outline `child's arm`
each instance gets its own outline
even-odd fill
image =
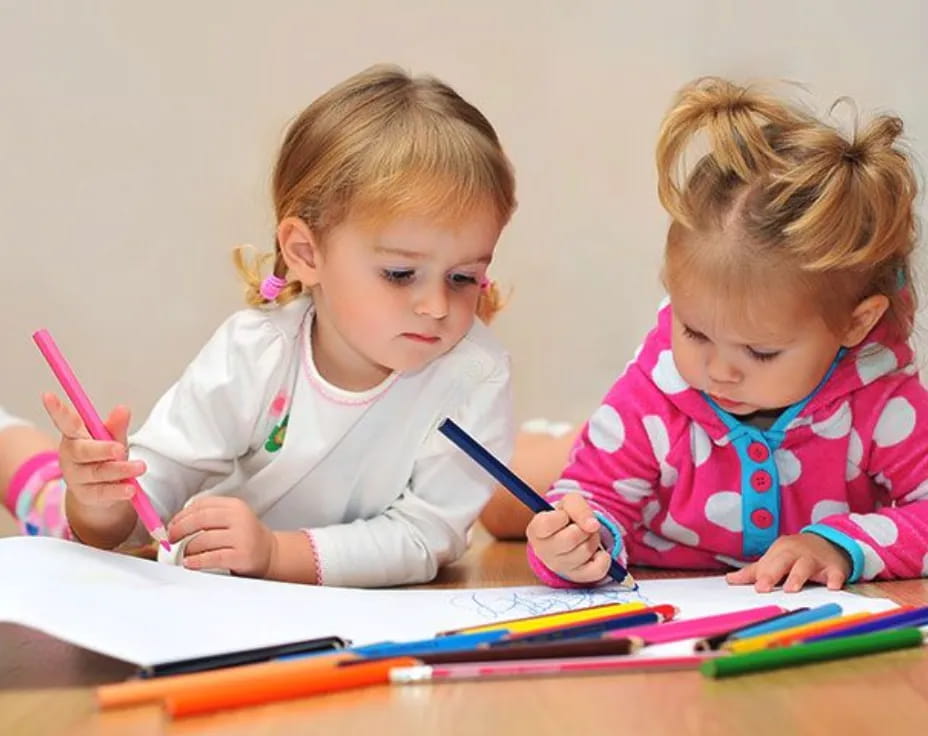
[[[466,455],[445,438],[435,427],[430,432],[416,458],[411,479],[397,500],[376,517],[309,530],[310,543],[315,554],[318,582],[327,585],[369,587],[425,582],[434,578],[441,566],[457,559],[466,550],[468,530],[491,494],[492,479]],[[502,461],[508,462],[511,453],[513,432],[508,364],[501,361],[490,375],[472,391],[464,405],[449,413],[451,417]]]
[[[928,434],[928,393],[915,375],[906,380],[874,410],[866,423],[855,422],[854,432],[860,432],[850,443],[869,449],[862,456],[861,470],[886,489],[887,504],[873,513],[843,513],[829,516],[803,530],[823,537],[845,551],[851,559],[852,567],[848,582],[873,579],[911,578],[928,575],[928,453],[924,444]]]
[[[551,567],[584,567],[585,563],[563,557],[561,548],[572,543],[589,541],[583,518],[586,512],[584,506],[589,506],[601,522],[593,533],[607,550],[615,546],[613,531],[625,539],[642,517],[642,509],[653,497],[660,480],[661,468],[648,439],[642,420],[647,411],[642,399],[656,394],[656,388],[647,380],[636,366],[632,365],[610,390],[600,406],[583,428],[571,454],[570,462],[547,495],[549,501],[556,506],[569,495],[573,499],[581,496],[585,504],[572,502],[569,509],[537,515],[530,528],[529,540],[538,539],[528,547],[529,563],[542,581],[554,586],[567,587],[590,583],[585,575],[575,583],[566,569],[556,571]],[[624,542],[621,546],[620,561],[624,564],[628,557]]]

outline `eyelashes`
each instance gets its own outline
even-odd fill
[[[761,352],[754,349],[749,346],[745,346],[745,350],[751,358],[759,362],[768,362],[773,360],[781,354],[780,351],[768,352]],[[686,337],[698,343],[706,343],[710,340],[703,334],[694,330],[683,324],[683,332]]]
[[[381,269],[381,276],[387,281],[396,285],[408,285],[414,282],[416,273],[415,269]],[[453,288],[464,288],[478,285],[478,276],[461,273],[451,273],[445,278]]]

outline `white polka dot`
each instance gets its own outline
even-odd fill
[[[861,575],[861,580],[868,580],[873,578],[885,569],[885,564],[882,559],[873,548],[865,542],[857,541],[857,543],[860,547],[863,554],[864,560],[863,569]]]
[[[705,506],[705,515],[708,520],[732,532],[738,533],[742,532],[742,499],[740,494],[732,491],[721,491],[711,495],[707,500]]]
[[[607,403],[598,408],[591,418],[589,424],[589,437],[593,445],[604,452],[614,452],[621,448],[625,439],[625,429],[623,421],[615,409]]]
[[[716,559],[729,566],[735,568],[740,568],[744,567],[749,563],[743,560],[728,556],[718,554],[720,555],[715,555],[715,559]]]
[[[658,551],[666,551],[671,549],[676,546],[674,543],[649,531],[642,536],[642,543]]]
[[[883,410],[877,423],[873,436],[874,442],[881,447],[890,447],[908,438],[913,432],[916,422],[916,415],[914,409],[907,399],[898,396],[889,400]]]
[[[695,546],[699,544],[699,537],[697,533],[692,530],[681,525],[668,513],[661,526],[661,531],[664,536],[690,546]]]
[[[811,425],[812,431],[817,435],[823,438],[830,439],[837,439],[845,437],[851,429],[852,421],[852,414],[849,403],[846,400],[830,417],[826,419]]]
[[[860,514],[854,513],[849,515],[849,518],[859,526],[872,538],[879,544],[884,547],[892,545],[897,541],[899,533],[898,527],[892,519],[880,514]]]
[[[894,370],[897,366],[897,359],[892,350],[877,343],[869,343],[859,350],[856,361],[856,366],[859,377],[865,385]]]
[[[928,554],[927,552],[924,558],[922,565],[922,576],[928,577]]]
[[[678,476],[677,470],[666,462],[670,444],[666,427],[662,419],[655,415],[648,415],[642,418],[642,424],[649,439],[654,455],[660,466],[661,474],[661,485],[667,487],[672,486],[676,483]]]
[[[731,441],[730,435],[725,435],[717,440],[718,447],[724,447],[729,445]]]
[[[787,431],[788,431],[804,426],[809,425],[813,423],[812,417],[808,416],[800,416],[793,419],[787,426]]]
[[[814,505],[811,515],[811,523],[815,524],[832,515],[846,513],[850,510],[847,502],[832,500],[823,500]]]
[[[846,481],[853,480],[860,475],[860,466],[863,456],[863,446],[859,435],[856,430],[852,428],[849,435],[849,440],[847,454]]]
[[[777,449],[774,454],[774,459],[778,470],[780,485],[783,486],[792,484],[801,477],[802,469],[801,464],[797,456],[791,450]]]
[[[690,436],[691,452],[694,464],[697,467],[701,466],[709,458],[712,448],[712,442],[705,430],[696,422],[692,422],[690,426]]]
[[[583,488],[577,480],[569,479],[559,479],[547,494],[550,500],[558,500],[568,493],[573,493],[578,494],[586,498],[592,498],[593,494],[589,491]]]
[[[876,483],[891,491],[892,489],[892,481],[888,478],[881,472],[873,478]]]
[[[653,493],[653,489],[651,485],[647,480],[634,478],[615,480],[612,484],[614,491],[633,504],[638,504],[640,501]]]
[[[918,487],[904,496],[903,502],[907,503],[924,500],[928,500],[928,481],[923,481]]]
[[[660,502],[655,499],[645,505],[642,510],[642,518],[645,524],[649,526],[660,509]]]
[[[910,376],[915,375],[919,372],[917,366],[913,363],[908,363],[902,370],[904,374]]]
[[[671,350],[664,350],[659,355],[656,364],[651,373],[652,380],[659,389],[666,394],[675,394],[686,390],[689,386],[680,375],[675,364]]]

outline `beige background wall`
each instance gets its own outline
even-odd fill
[[[501,243],[494,275],[515,291],[497,329],[514,354],[518,413],[579,420],[590,411],[647,330],[660,297],[657,273],[665,220],[655,197],[652,154],[658,122],[678,86],[695,76],[778,77],[804,81],[822,108],[839,95],[855,96],[863,110],[888,108],[902,114],[919,157],[928,155],[928,4],[919,0],[635,3],[616,0],[472,0],[442,7],[424,0],[389,3],[219,0],[139,2],[5,0],[0,8],[0,279],[0,404],[39,417],[38,393],[54,384],[28,338],[34,328],[49,326],[101,406],[128,400],[141,418],[225,315],[240,305],[239,289],[227,255],[236,242],[269,244],[273,228],[266,189],[273,155],[288,120],[318,94],[345,76],[378,61],[394,61],[415,72],[431,72],[451,82],[493,120],[517,167],[521,207]]]

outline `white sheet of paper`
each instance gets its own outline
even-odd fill
[[[0,539],[0,621],[22,624],[92,650],[141,665],[150,664],[337,634],[359,645],[377,641],[427,638],[439,631],[507,619],[639,599],[652,604],[667,603],[679,606],[682,619],[777,603],[791,608],[837,602],[848,612],[887,610],[895,605],[891,601],[814,588],[795,594],[757,594],[749,587],[730,587],[719,577],[643,581],[636,594],[606,586],[592,591],[554,590],[541,586],[473,589],[421,590],[370,590],[329,588],[279,583],[198,573],[50,538],[18,537]],[[691,651],[691,642],[645,648],[650,655]]]

